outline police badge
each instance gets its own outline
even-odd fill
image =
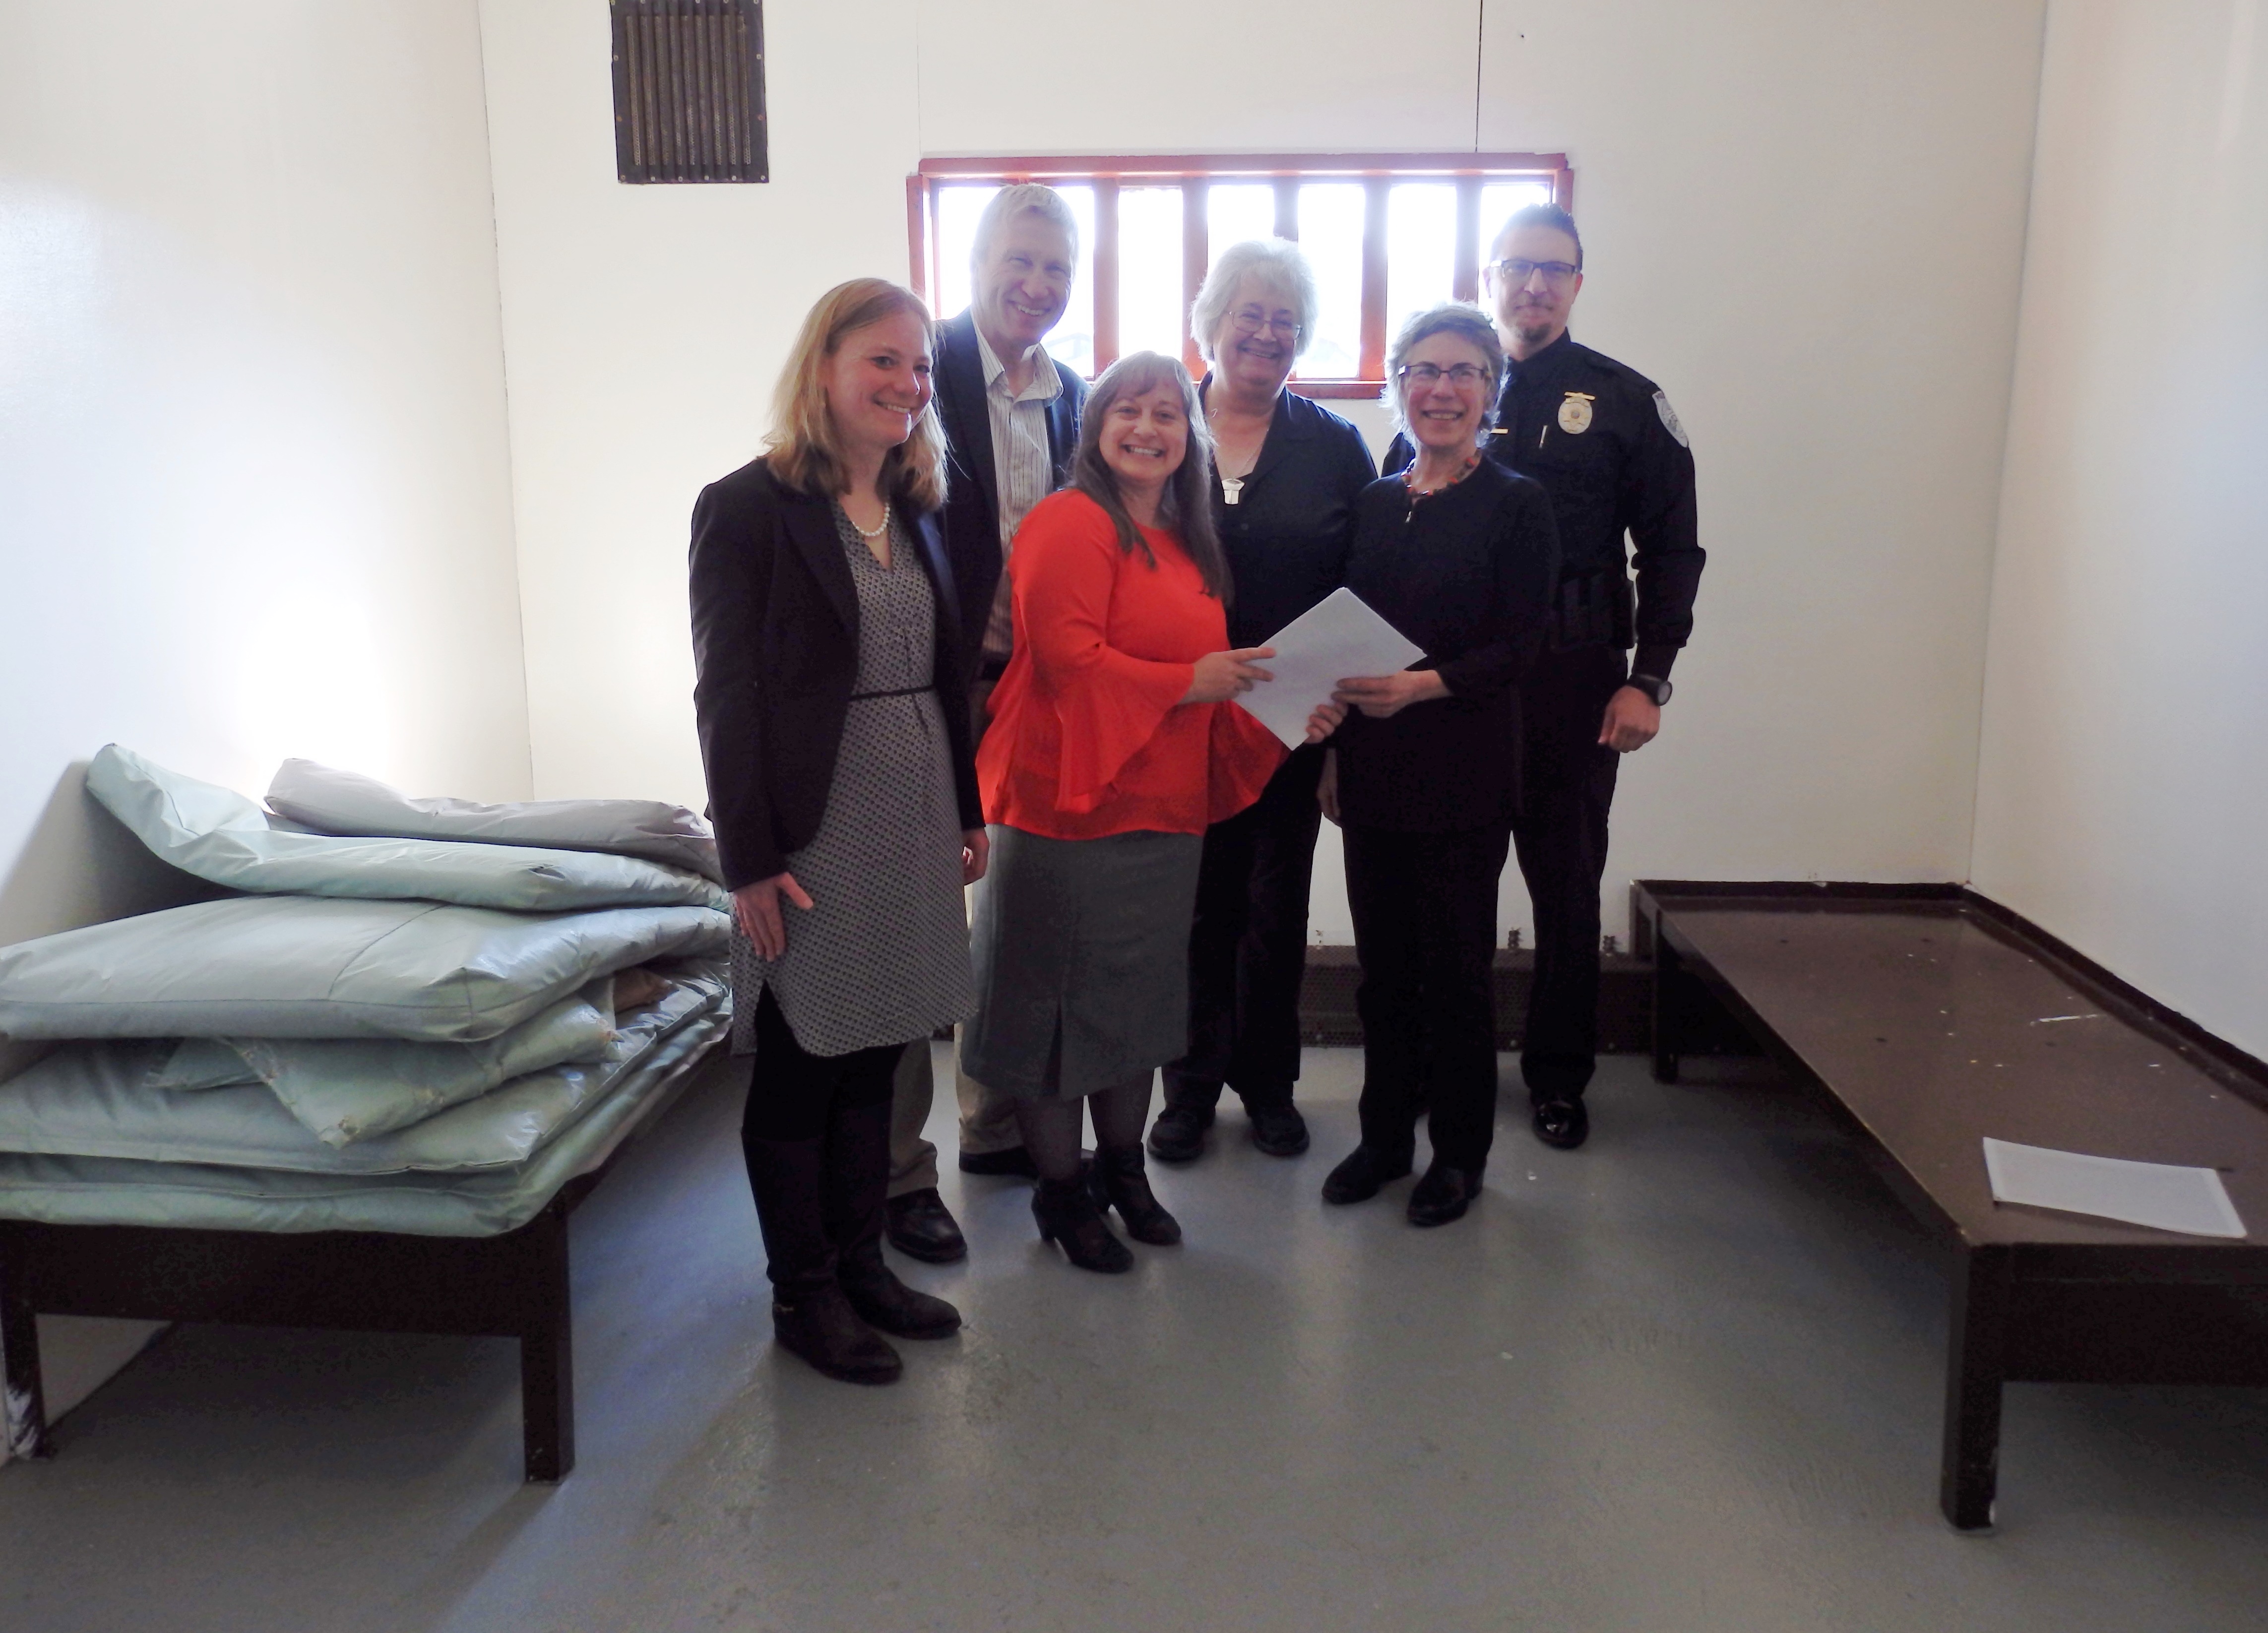
[[[1579,434],[1586,430],[1592,423],[1594,416],[1592,399],[1584,394],[1569,393],[1563,401],[1557,414],[1557,423],[1560,429],[1570,434]]]

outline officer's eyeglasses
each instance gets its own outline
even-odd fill
[[[1247,308],[1232,314],[1231,321],[1237,331],[1248,336],[1257,336],[1264,331],[1295,342],[1303,331],[1301,325],[1286,317],[1279,316],[1272,317],[1256,309]]]
[[[1410,386],[1429,386],[1446,378],[1456,387],[1468,388],[1482,384],[1490,378],[1490,371],[1481,366],[1469,363],[1461,363],[1446,368],[1429,363],[1416,363],[1403,365],[1397,370],[1397,377]]]
[[[1506,258],[1489,263],[1489,268],[1499,281],[1513,288],[1525,287],[1536,274],[1542,274],[1547,287],[1554,290],[1564,289],[1579,275],[1579,267],[1567,262],[1556,261],[1538,261],[1518,258]]]

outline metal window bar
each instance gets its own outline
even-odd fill
[[[618,180],[625,183],[763,182],[769,180],[763,78],[762,0],[610,0]]]

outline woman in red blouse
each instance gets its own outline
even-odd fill
[[[1149,1191],[1141,1146],[1155,1070],[1187,1046],[1187,944],[1204,830],[1256,801],[1286,752],[1265,726],[1228,701],[1266,679],[1267,648],[1226,650],[1227,571],[1208,502],[1210,446],[1193,386],[1178,361],[1140,352],[1108,369],[1088,397],[1071,486],[1035,507],[1018,533],[1010,561],[1014,654],[994,694],[977,773],[993,840],[990,878],[978,896],[974,934],[979,1010],[965,1033],[962,1063],[971,1077],[1014,1098],[1020,1124],[1042,1179],[1033,1203],[1041,1232],[1084,1269],[1122,1272],[1132,1263],[1080,1177],[1081,1100],[1093,1107],[1096,1188],[1138,1241],[1177,1242],[1181,1227]],[[1326,703],[1308,724],[1311,740],[1329,734],[1344,710]]]

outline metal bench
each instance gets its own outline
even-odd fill
[[[1940,1501],[1947,1520],[1962,1532],[1988,1531],[1994,1522],[2002,1386],[2009,1381],[2268,1385],[2268,1068],[2164,1008],[2012,912],[1962,886],[1639,882],[1632,890],[1640,951],[1654,958],[1654,1076],[1676,1081],[1683,1039],[1719,1004],[1864,1144],[1896,1195],[1948,1250],[1949,1325]],[[2089,1217],[1995,1204],[1980,1151],[1984,1136],[2077,1151],[2219,1169],[2251,1239],[2194,1239]]]

